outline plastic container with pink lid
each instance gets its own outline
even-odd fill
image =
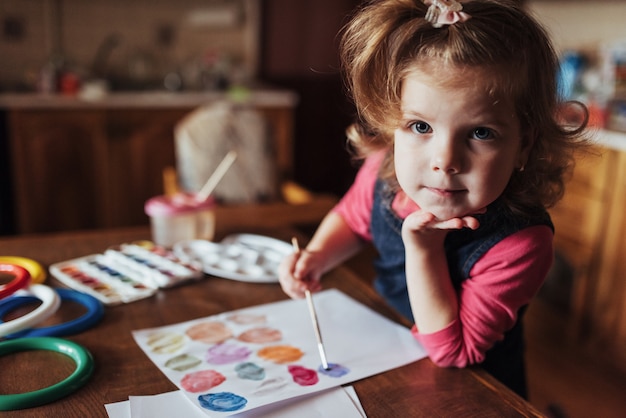
[[[202,200],[196,198],[196,194],[184,193],[177,193],[171,196],[164,195],[151,198],[145,203],[145,213],[150,217],[151,223],[152,240],[157,244],[166,247],[171,247],[176,243],[182,241],[196,239],[213,240],[215,231],[215,201],[211,198]]]

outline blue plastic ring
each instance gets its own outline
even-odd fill
[[[87,308],[87,312],[83,315],[77,318],[67,322],[46,327],[28,329],[16,332],[3,337],[7,339],[11,339],[24,337],[61,336],[73,335],[90,328],[100,321],[104,313],[104,308],[102,303],[94,297],[85,293],[69,289],[56,288],[55,290],[59,295],[62,301],[72,301],[80,304]],[[1,318],[13,310],[23,305],[40,300],[31,296],[12,296],[0,301],[0,323],[2,322]]]

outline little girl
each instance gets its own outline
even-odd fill
[[[279,271],[281,286],[293,299],[302,297],[305,289],[320,290],[320,276],[360,250],[366,242],[372,242],[378,251],[376,289],[392,307],[415,323],[412,332],[438,366],[459,367],[478,364],[519,394],[526,397],[521,318],[528,303],[540,288],[553,261],[553,227],[546,209],[563,195],[564,176],[572,167],[574,151],[585,145],[583,134],[587,116],[583,106],[579,124],[566,123],[559,115],[566,105],[557,102],[556,79],[558,59],[544,30],[515,1],[479,0],[460,3],[450,0],[372,0],[362,6],[343,32],[341,52],[347,83],[361,122],[347,131],[350,141],[364,162],[352,186],[336,207],[325,217],[306,249],[284,259]]]

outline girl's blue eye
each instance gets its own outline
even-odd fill
[[[425,134],[431,132],[431,128],[429,124],[425,122],[419,121],[414,123],[410,126],[410,127],[413,132],[420,134]]]
[[[485,140],[488,139],[492,137],[492,133],[490,129],[483,127],[479,127],[474,129],[472,133],[474,138],[481,140]]]

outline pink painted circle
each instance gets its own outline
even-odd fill
[[[181,381],[181,387],[188,392],[196,393],[206,391],[223,383],[227,379],[220,373],[213,370],[204,370],[185,375]]]

